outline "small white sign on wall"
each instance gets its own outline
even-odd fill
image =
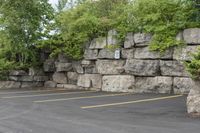
[[[118,49],[116,50],[115,51],[115,59],[120,59],[120,50]]]

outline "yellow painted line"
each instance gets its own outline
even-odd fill
[[[87,99],[94,98],[109,97],[118,96],[127,95],[131,93],[121,93],[119,94],[109,94],[105,95],[91,96],[76,97],[68,98],[56,99],[44,100],[38,101],[34,101],[35,103],[39,103],[52,102],[65,101],[72,100]]]
[[[35,97],[48,96],[52,96],[63,95],[76,94],[80,94],[87,93],[98,92],[96,91],[81,91],[77,92],[73,92],[59,93],[45,94],[31,95],[27,95],[17,96],[13,96],[3,97],[1,98],[6,99],[21,98],[28,98]]]
[[[5,92],[0,92],[0,94],[21,94],[28,93],[41,92],[47,92],[60,91],[64,91],[68,89],[47,89],[45,90],[36,90],[30,91],[32,90],[28,91],[23,91],[19,90],[19,91]]]
[[[137,103],[147,102],[154,101],[162,100],[166,99],[170,99],[180,97],[184,95],[176,95],[174,96],[170,96],[162,97],[147,99],[139,100],[124,102],[117,103],[105,104],[100,105],[88,106],[84,106],[80,108],[85,109],[89,109],[94,108],[107,107],[112,106],[123,105]]]

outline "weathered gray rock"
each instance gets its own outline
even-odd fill
[[[26,72],[23,70],[13,70],[11,71],[10,71],[9,75],[12,76],[21,76],[28,75],[27,72]]]
[[[36,87],[43,87],[44,86],[44,82],[22,82],[21,87],[21,88],[25,88]]]
[[[69,62],[69,60],[65,54],[62,53],[58,55],[58,62],[65,63]]]
[[[127,61],[125,67],[125,69],[126,73],[131,74],[138,76],[157,76],[161,73],[158,72],[160,72],[159,67],[159,61],[157,60],[142,60],[130,59],[128,60]]]
[[[67,75],[68,79],[68,83],[71,84],[77,84],[78,76],[79,75],[75,72],[68,72]]]
[[[98,50],[92,50],[86,49],[84,53],[84,59],[91,60],[96,60],[98,57]]]
[[[80,75],[79,74],[78,81],[77,85],[81,87],[88,88],[92,88],[90,87],[100,89],[102,86],[102,76],[99,74],[85,74],[84,75]]]
[[[78,85],[68,84],[64,84],[63,87],[70,90],[80,90],[82,88],[77,86]]]
[[[117,39],[117,32],[114,28],[112,31],[111,29],[108,33],[107,41],[107,45],[114,45],[119,44],[119,41]]]
[[[152,35],[151,34],[143,33],[137,33],[135,34],[134,35],[134,42],[137,44],[135,45],[139,47],[140,46],[145,46],[149,45],[150,40],[151,42]]]
[[[0,89],[6,89],[19,88],[21,87],[21,83],[20,82],[10,81],[0,81]]]
[[[191,89],[189,94],[187,98],[187,109],[188,113],[190,113],[192,115],[198,115],[199,118],[200,116],[200,81],[194,81],[194,85],[192,89]]]
[[[184,41],[188,44],[200,44],[200,28],[189,28],[191,29],[186,29],[183,31],[183,35]]]
[[[124,48],[132,48],[134,45],[134,37],[132,32],[131,32],[127,34],[124,42]]]
[[[72,63],[66,63],[56,62],[56,71],[59,72],[67,72],[72,70],[73,68],[72,67]]]
[[[183,64],[177,61],[162,61],[161,59],[160,63],[161,75],[166,76],[173,76],[180,77],[178,76],[183,77],[189,77],[189,74],[187,73]]]
[[[42,81],[40,82],[44,81],[48,81],[49,79],[49,77],[47,76],[34,76],[33,79],[35,81]]]
[[[81,62],[79,61],[74,61],[72,64],[73,70],[78,73],[81,74],[85,73],[84,72],[84,70],[82,66],[81,67]]]
[[[185,47],[177,48],[174,50],[173,59],[183,61],[188,61],[192,59],[191,53],[193,53],[197,51],[198,50],[198,46],[187,46]]]
[[[57,82],[55,83],[59,83],[63,84],[67,83],[67,79],[68,80],[65,74],[63,73],[61,73],[55,72],[52,77],[53,79],[53,81]]]
[[[101,49],[105,48],[107,44],[107,40],[106,37],[98,37],[100,38],[96,38],[92,40],[90,45],[89,48],[90,49]]]
[[[172,49],[168,50],[164,53],[162,53],[162,54],[158,52],[152,51],[149,50],[149,47],[144,47],[140,48],[136,48],[135,50],[135,54],[134,57],[137,59],[172,59],[173,57],[173,51]]]
[[[113,50],[107,49],[103,49],[101,50],[100,51],[98,57],[100,59],[114,59],[115,57],[115,51]]]
[[[9,80],[14,81],[19,81],[19,80],[21,76],[9,76]]]
[[[103,91],[116,92],[132,92],[134,87],[134,83],[135,81],[134,76],[128,75],[111,75],[113,76],[109,75],[111,76],[103,76],[103,82],[102,89]]]
[[[39,58],[41,62],[45,62],[48,58],[50,53],[47,53],[43,51],[42,51],[40,52],[39,53]]]
[[[123,67],[125,63],[125,61],[123,60],[98,60],[96,63],[96,65],[98,73],[103,74],[109,74],[113,75],[114,74],[120,74],[124,72],[124,67]]]
[[[88,60],[82,60],[81,63],[82,66],[85,67],[89,67],[94,65],[94,61]]]
[[[172,86],[173,80],[172,82],[172,77],[164,77],[159,76],[155,77],[136,77],[135,82],[135,86],[136,86],[134,90],[135,93],[159,93],[170,94],[170,93],[172,90]]]
[[[39,68],[29,68],[29,74],[27,75],[34,76],[44,76],[45,74],[43,70]]]
[[[88,74],[97,74],[98,72],[98,71],[95,65],[93,66],[83,68],[85,69],[85,73]]]
[[[26,76],[20,76],[18,80],[18,81],[22,81],[25,82],[25,81],[29,82],[34,81],[33,76],[28,76],[30,75]]]
[[[57,84],[57,86],[55,87],[60,88],[64,88],[64,84]]]
[[[133,59],[134,57],[134,53],[135,49],[131,48],[133,49],[122,49],[121,52],[121,57],[125,59]]]
[[[50,59],[46,60],[43,64],[43,68],[45,72],[54,72],[56,68],[55,67],[55,63],[54,59]]]
[[[190,89],[192,89],[194,87],[194,83],[191,78],[176,77],[175,76],[173,83],[173,89],[175,94],[182,94],[189,93]]]
[[[179,41],[183,41],[184,40],[183,36],[183,32],[182,31],[178,33],[176,37],[176,40]]]
[[[53,81],[47,81],[44,83],[44,87],[49,88],[55,88],[57,85],[57,83]]]

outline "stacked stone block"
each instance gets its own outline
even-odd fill
[[[86,49],[84,55],[84,59],[80,61],[69,60],[64,54],[60,54],[57,59],[48,59],[44,62],[43,67],[44,72],[40,70],[34,70],[30,69],[28,73],[21,71],[14,71],[10,73],[10,81],[1,81],[0,88],[24,87],[35,86],[41,86],[44,84],[45,87],[59,87],[71,89],[90,89],[117,92],[153,93],[172,93],[179,94],[188,93],[190,89],[194,87],[194,85],[190,76],[186,71],[183,62],[191,59],[191,53],[195,52],[200,44],[200,29],[197,28],[187,29],[179,33],[176,37],[176,39],[185,41],[188,45],[176,48],[172,48],[161,54],[157,52],[150,51],[149,46],[152,36],[151,34],[141,33],[128,33],[123,44],[116,39],[117,32],[114,30],[110,30],[107,37],[99,37],[92,40]],[[106,48],[114,45],[120,45],[120,59],[115,59],[115,50]]]
[[[27,88],[38,87],[42,87],[44,86],[44,82],[50,79],[49,78],[49,77],[45,75],[45,74],[42,69],[38,69],[30,68],[28,72],[27,72],[23,70],[16,70],[10,71],[9,76],[9,81],[0,81],[0,88]]]
[[[84,59],[81,64],[85,72],[81,74],[78,79],[78,86],[89,88],[99,88],[93,85],[93,82],[99,81],[102,85],[101,89],[104,91],[121,92],[151,93],[172,93],[179,94],[188,93],[193,86],[191,77],[186,71],[184,66],[183,61],[187,61],[191,59],[191,53],[196,51],[199,44],[200,29],[195,28],[193,29],[187,29],[177,35],[176,39],[185,41],[187,45],[177,48],[172,48],[168,50],[164,53],[154,52],[149,50],[149,46],[152,36],[151,34],[141,33],[128,33],[122,46],[122,42],[120,44],[122,47],[120,49],[121,52],[120,59],[115,59],[115,51],[105,48],[109,45],[119,45],[120,42],[115,38],[117,32],[113,30],[109,32],[108,37],[104,37],[96,38],[91,42],[90,46],[86,50],[84,55]],[[91,67],[93,69],[89,71],[87,69]],[[92,78],[96,78],[96,80],[91,80]]]

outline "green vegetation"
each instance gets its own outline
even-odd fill
[[[192,78],[196,79],[200,79],[200,46],[197,52],[192,54],[193,58],[191,61],[185,62],[186,67],[188,72],[192,75]]]
[[[65,53],[65,54],[74,59],[81,59],[83,54],[84,46],[92,39],[98,36],[106,36],[108,31],[111,29],[116,29],[118,32],[118,38],[122,43],[125,37],[128,32],[144,32],[153,34],[153,38],[151,42],[150,49],[156,51],[163,52],[167,49],[176,46],[182,45],[185,43],[182,41],[177,41],[175,38],[178,32],[186,28],[195,27],[200,27],[199,18],[199,10],[195,6],[195,2],[186,0],[135,0],[130,2],[129,0],[101,0],[97,1],[81,0],[74,4],[70,4],[74,2],[68,2],[65,0],[60,0],[60,2],[56,20],[57,27],[60,31],[59,37],[62,38],[56,40],[63,40],[53,46],[51,45],[52,55],[56,55],[61,52]],[[42,47],[50,47],[49,43],[43,43]]]
[[[1,74],[10,69],[17,69],[26,68],[33,65],[38,65],[39,60],[38,55],[38,50],[35,46],[37,41],[45,37],[44,31],[45,27],[53,18],[53,9],[49,3],[48,5],[48,0],[0,0],[0,74]]]
[[[175,40],[175,37],[178,32],[186,28],[195,27],[200,27],[200,10],[195,5],[195,0],[117,0],[60,0],[57,6],[57,10],[54,11],[47,0],[0,0],[0,71],[4,70],[24,68],[34,65],[38,65],[39,60],[38,51],[42,49],[51,49],[51,56],[55,56],[62,52],[66,54],[69,58],[77,59],[78,60],[82,58],[83,52],[86,44],[94,38],[100,36],[107,36],[107,32],[111,29],[115,29],[119,32],[118,37],[122,44],[125,37],[128,32],[141,32],[150,33],[154,36],[150,45],[150,49],[156,51],[163,52],[167,49],[176,46],[183,45],[184,42]]]

